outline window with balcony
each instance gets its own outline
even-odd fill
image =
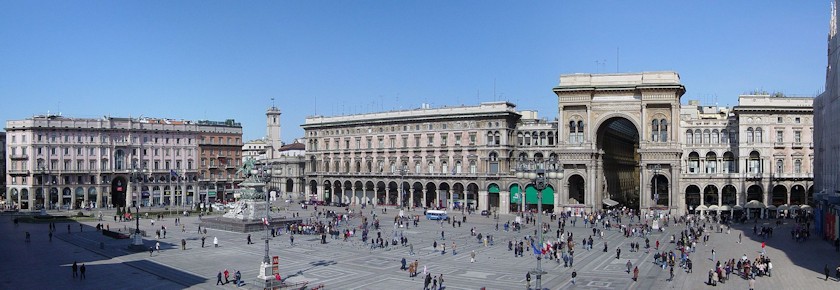
[[[801,173],[802,173],[801,167],[802,163],[801,159],[796,159],[794,162],[794,172],[798,174]]]
[[[794,142],[798,144],[801,143],[801,131],[794,131]]]
[[[477,173],[477,169],[476,162],[475,160],[471,160],[469,164],[470,168],[470,174],[475,174]]]
[[[709,174],[713,174],[717,173],[717,158],[715,153],[711,152],[710,152],[708,153],[707,153],[705,162],[706,164],[706,173]]]
[[[699,173],[700,163],[699,153],[693,152],[689,154],[688,163],[688,169],[690,174],[695,174]]]
[[[434,174],[435,173],[434,162],[430,161],[428,163],[428,169],[427,167],[428,171],[426,171],[430,174]]]
[[[781,174],[784,173],[784,163],[782,159],[777,159],[776,162],[776,172],[777,174]]]
[[[759,174],[762,172],[760,154],[756,151],[750,152],[750,156],[748,160],[748,171],[753,174]]]
[[[778,144],[782,144],[784,141],[784,131],[782,130],[777,130],[776,133],[776,141],[774,141]]]

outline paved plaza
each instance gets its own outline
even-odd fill
[[[185,232],[170,217],[155,223],[155,229],[167,225],[167,237],[160,239],[162,251],[149,256],[149,252],[134,253],[127,250],[128,240],[112,240],[95,231],[96,222],[84,222],[82,233],[78,223],[59,223],[53,241],[49,241],[47,224],[13,224],[10,215],[0,218],[0,241],[4,250],[0,252],[0,289],[19,289],[203,289],[236,288],[232,283],[222,286],[215,286],[217,272],[227,269],[233,274],[238,269],[246,281],[245,289],[257,289],[254,283],[264,251],[262,233],[251,233],[254,244],[246,245],[246,234],[209,229],[206,247],[202,249],[197,227],[198,217],[181,217]],[[496,220],[473,214],[459,227],[421,219],[419,226],[399,229],[413,246],[417,255],[409,256],[409,247],[395,246],[372,250],[360,241],[360,234],[349,241],[328,239],[328,244],[320,245],[319,236],[295,235],[295,246],[290,245],[288,233],[271,239],[271,255],[280,256],[280,274],[290,283],[307,281],[310,287],[321,285],[326,289],[423,289],[423,267],[435,276],[443,274],[446,289],[526,289],[525,273],[535,266],[535,257],[527,250],[524,257],[515,258],[507,248],[507,242],[533,233],[533,225],[520,232],[505,232],[501,224],[515,218],[511,215],[500,215],[499,230],[495,230]],[[745,254],[751,259],[760,254],[761,239],[752,233],[753,222],[734,227],[730,233],[712,233],[708,246],[698,243],[698,251],[690,256],[695,263],[692,275],[676,268],[674,281],[667,281],[669,272],[653,265],[653,251],[630,252],[628,244],[635,241],[644,244],[644,239],[625,239],[619,231],[605,231],[605,240],[596,239],[592,252],[577,247],[574,264],[578,274],[575,286],[570,282],[572,269],[551,260],[543,260],[543,268],[549,273],[543,277],[543,288],[551,289],[713,289],[705,284],[708,271],[713,267],[710,250],[716,249],[718,259],[738,258]],[[840,255],[829,243],[816,239],[798,243],[790,238],[791,220],[775,230],[775,236],[767,240],[768,254],[774,265],[773,276],[756,278],[756,289],[838,289],[840,282],[835,278],[833,269],[840,265]],[[382,215],[380,208],[363,210],[368,217],[372,210],[380,216],[382,237],[388,241],[394,231],[393,220],[398,211],[391,207]],[[656,239],[669,251],[676,246],[666,241],[685,226],[673,224],[662,233],[656,232],[650,237],[652,247]],[[579,219],[574,227],[568,222],[566,229],[574,232],[576,243],[593,232]],[[419,275],[413,278],[399,268],[401,258],[419,261]],[[105,222],[112,230],[133,228],[134,222],[113,222],[113,212],[105,212]],[[87,265],[87,278],[83,280],[72,278],[70,265],[75,261]],[[731,289],[748,289],[748,282],[733,275],[731,280],[714,288]],[[496,244],[486,247],[469,233],[472,226],[480,233],[493,235]],[[639,281],[634,282],[625,270],[628,259],[640,269]],[[140,226],[153,235],[145,240],[147,246],[153,246],[155,241],[150,220],[143,219]],[[305,221],[313,212],[311,207],[305,211],[296,208],[281,214],[299,213]],[[446,244],[446,254],[442,255],[432,247],[434,241]],[[823,267],[827,263],[832,270],[832,278],[824,282]],[[547,237],[555,240],[557,225],[555,221]],[[27,230],[33,236],[30,244],[23,241]],[[180,239],[187,239],[187,250],[180,250]],[[473,249],[477,253],[475,263],[470,263],[470,253]],[[221,247],[213,248],[212,238],[217,236]],[[622,247],[621,258],[616,260],[615,249]],[[602,252],[604,240],[610,246],[607,253]],[[359,226],[359,218],[350,221],[350,226]],[[452,254],[452,242],[457,245],[457,255]],[[737,243],[739,233],[743,233],[743,243]],[[445,241],[440,240],[441,229],[445,232]],[[371,230],[370,237],[376,237],[376,230]],[[332,210],[344,210],[328,206]]]

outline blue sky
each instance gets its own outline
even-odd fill
[[[557,101],[551,90],[562,74],[673,70],[679,72],[687,91],[682,103],[695,98],[707,104],[736,105],[738,94],[757,89],[812,96],[824,89],[829,1],[597,1],[0,1],[0,120],[21,119],[37,114],[60,111],[63,115],[76,117],[131,116],[221,120],[232,118],[243,123],[245,140],[265,135],[264,113],[273,98],[282,111],[283,139],[287,142],[304,134],[300,126],[308,115],[336,115],[418,107],[424,102],[437,107],[501,100],[513,101],[521,109],[539,110],[541,118],[555,118]]]

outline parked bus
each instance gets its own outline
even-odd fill
[[[448,220],[448,216],[446,211],[442,210],[427,210],[426,212],[426,216],[428,220]]]

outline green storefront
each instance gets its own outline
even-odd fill
[[[526,206],[530,209],[536,209],[538,203],[537,190],[533,185],[528,185],[525,189],[525,200]],[[511,211],[519,211],[521,207],[520,193],[521,191],[519,185],[511,185],[510,192],[510,201]],[[549,186],[542,191],[542,200],[543,208],[546,209],[548,205],[553,209],[554,201],[554,189]]]

